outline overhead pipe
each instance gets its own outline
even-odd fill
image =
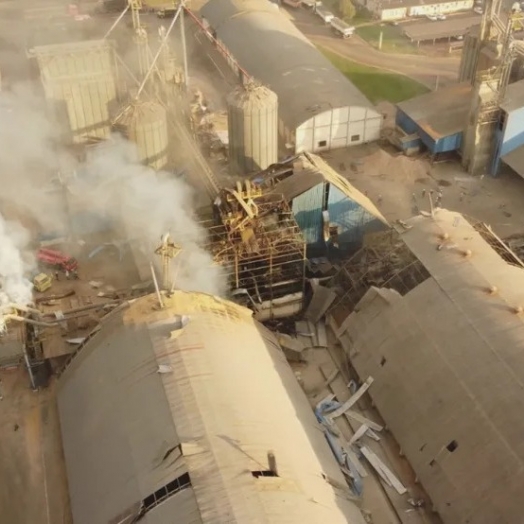
[[[10,303],[6,305],[1,307],[2,311],[11,309],[15,309],[16,310],[34,314],[39,316],[43,315],[41,311],[35,308],[28,306],[14,303]]]

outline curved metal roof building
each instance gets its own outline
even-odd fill
[[[112,313],[96,334],[82,346],[59,379],[58,402],[74,524],[140,523],[156,524],[297,523],[364,524],[363,516],[344,491],[332,487],[345,482],[310,407],[273,335],[253,320],[247,308],[207,295],[177,291],[170,298],[164,297],[165,307],[160,310],[155,295],[138,299],[126,309]],[[268,453],[276,459],[276,469],[269,466]]]
[[[391,290],[371,289],[341,326],[339,336],[351,341],[350,356],[352,364],[361,376],[373,376],[375,380],[370,395],[446,524],[514,524],[522,522],[522,495],[524,491],[524,321],[524,269],[507,263],[460,214],[438,209],[434,219],[418,216],[407,222],[409,229],[401,233],[405,243],[432,276],[403,296]]]
[[[279,96],[280,132],[288,142],[294,142],[296,151],[308,151],[313,152],[378,140],[383,119],[367,99],[296,27],[289,18],[282,14],[277,6],[267,0],[211,0],[201,8],[201,14],[216,36],[247,73],[266,85]]]

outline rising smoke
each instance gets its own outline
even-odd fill
[[[221,295],[225,293],[225,280],[219,267],[213,266],[211,258],[202,246],[206,233],[195,220],[192,210],[192,190],[187,184],[167,173],[157,173],[134,162],[134,145],[116,135],[108,146],[96,147],[83,166],[76,165],[76,173],[83,173],[70,184],[70,197],[82,200],[82,207],[115,224],[124,238],[141,244],[150,261],[156,258],[153,252],[163,234],[169,232],[173,240],[183,248],[175,264],[177,288]],[[3,189],[0,198],[0,246],[0,301],[28,303],[31,299],[30,274],[35,268],[30,242],[30,234],[20,225],[14,226],[5,219],[6,215],[27,225],[37,224],[39,230],[49,232],[61,229],[70,222],[65,211],[63,191],[50,191],[64,165],[73,166],[77,161],[64,148],[58,149],[59,127],[46,113],[44,102],[27,88],[19,87],[8,93],[0,93],[0,183]]]

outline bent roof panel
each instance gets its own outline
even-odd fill
[[[216,32],[218,38],[223,42],[239,63],[249,74],[272,89],[279,96],[279,115],[289,128],[294,129],[315,115],[338,107],[355,106],[369,108],[373,107],[367,98],[341,73],[330,62],[295,26],[292,22],[281,13],[277,6],[265,0],[210,0],[201,10],[201,14],[210,24]]]

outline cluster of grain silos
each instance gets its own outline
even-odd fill
[[[145,101],[136,100],[129,104],[122,112],[116,122],[116,128],[124,134],[128,139],[136,144],[136,149],[138,157],[138,161],[151,167],[158,170],[164,169],[168,163],[168,145],[169,141],[168,136],[167,113],[166,109],[158,103],[149,100]]]
[[[234,90],[227,98],[228,117],[229,153],[232,166],[238,173],[245,174],[266,168],[278,161],[278,100],[277,95],[266,87],[253,82],[248,83]]]
[[[75,143],[83,143],[98,139],[108,139],[111,132],[110,106],[117,99],[117,93],[114,49],[110,42],[101,40],[35,47],[34,54],[37,60],[46,97],[56,116],[64,118],[68,123],[68,141]]]
[[[168,163],[168,137],[167,114],[164,107],[152,101],[133,101],[122,112],[118,86],[118,72],[115,61],[115,50],[112,42],[105,41],[90,41],[35,47],[33,53],[38,63],[45,96],[54,114],[67,128],[66,142],[79,144],[109,139],[115,128],[113,120],[117,110],[120,115],[116,123],[116,130],[122,132],[128,139],[136,144],[138,161],[156,169],[164,169]]]

